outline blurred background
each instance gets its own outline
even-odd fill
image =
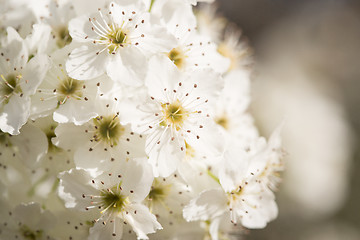
[[[262,134],[268,137],[278,124],[285,120],[283,135],[284,147],[287,153],[286,159],[287,169],[283,176],[283,182],[278,193],[279,217],[262,230],[251,230],[245,239],[328,240],[360,240],[360,150],[359,146],[360,122],[360,0],[220,0],[218,2],[219,12],[240,27],[254,49],[255,65],[252,87],[253,103],[250,109]]]

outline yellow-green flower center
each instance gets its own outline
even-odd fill
[[[117,145],[118,142],[122,134],[124,133],[125,129],[120,123],[120,121],[117,115],[113,116],[111,116],[103,117],[101,116],[94,119],[94,121],[96,132],[95,137],[95,141],[103,141],[111,145]]]
[[[119,186],[116,186],[110,189],[106,189],[102,190],[100,194],[101,200],[101,205],[103,209],[103,212],[108,211],[115,212],[119,212],[123,211],[125,206],[130,203],[129,198],[125,195],[121,194],[121,190],[120,185],[122,184],[119,184]]]
[[[62,48],[67,45],[71,43],[72,39],[69,33],[67,26],[59,26],[61,27],[57,27],[55,30],[56,43],[59,48]]]
[[[22,77],[22,75],[21,75],[10,74],[5,77],[2,75],[0,75],[1,76],[0,83],[1,81],[1,85],[0,92],[1,96],[9,97],[10,95],[14,93],[18,93],[22,91],[19,83],[18,83],[19,81]]]
[[[180,69],[182,69],[184,67],[185,63],[185,59],[186,57],[183,51],[178,47],[171,50],[168,54],[169,59]]]
[[[43,239],[43,231],[41,230],[34,231],[30,229],[30,228],[25,225],[23,225],[22,227],[21,225],[20,231],[24,239],[31,240],[38,240]]]
[[[173,127],[177,130],[181,129],[182,126],[184,122],[189,115],[189,113],[182,105],[179,100],[176,100],[176,101],[170,104],[162,104],[163,121],[159,124],[162,126],[167,126],[169,125]]]
[[[83,81],[76,80],[72,78],[68,77],[66,77],[66,78],[62,80],[57,89],[60,94],[62,95],[62,99],[58,100],[61,101],[66,101],[66,98],[72,97],[76,99],[77,99],[81,98],[83,94],[82,91]]]
[[[216,118],[215,121],[218,125],[222,126],[224,129],[228,130],[229,128],[229,120],[226,115],[223,115],[223,116]]]
[[[170,193],[171,188],[171,184],[168,184],[160,179],[154,179],[151,189],[147,197],[147,199],[149,204],[150,210],[152,210],[153,206],[158,204],[162,205],[166,204],[164,202],[169,195]]]
[[[107,40],[109,41],[109,45],[108,49],[109,53],[113,53],[114,52],[120,47],[124,47],[125,45],[130,43],[128,36],[127,37],[128,32],[127,30],[120,28],[114,28],[113,26],[109,26],[111,30],[109,30],[106,36],[106,38],[101,38],[101,40]]]
[[[228,201],[227,204],[229,205],[233,202],[234,202],[238,201],[241,197],[241,196],[243,193],[243,187],[239,186],[238,189],[234,190],[229,193],[227,193],[227,197]],[[247,185],[247,182],[246,183]]]

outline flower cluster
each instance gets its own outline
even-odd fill
[[[239,42],[240,34],[213,15],[213,10],[203,10],[195,16],[192,9],[197,0],[58,0],[6,1],[2,4],[0,23],[0,187],[0,239],[165,239],[225,239],[231,231],[239,231],[239,227],[262,228],[278,214],[273,192],[279,181],[279,172],[283,170],[280,129],[276,130],[268,142],[260,136],[247,109],[250,101],[249,88],[250,83],[249,52],[246,44]]]

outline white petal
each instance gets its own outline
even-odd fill
[[[121,26],[126,19],[126,18],[133,17],[131,14],[134,10],[136,13],[135,18],[139,15],[142,17],[143,13],[146,11],[145,6],[142,0],[116,0],[118,1],[114,1],[109,4],[109,11],[113,12],[112,13],[111,16],[111,20],[115,23]],[[122,14],[123,11],[126,14]]]
[[[218,158],[224,149],[224,138],[220,132],[218,128],[210,119],[206,119],[202,121],[201,122],[199,118],[199,121],[183,128],[189,129],[192,131],[186,135],[186,139],[187,143],[195,149],[195,150],[208,156],[212,156],[214,158]]]
[[[277,149],[281,148],[282,144],[282,142],[281,133],[284,127],[285,123],[285,122],[282,122],[273,132],[270,137],[268,143],[269,146],[271,146],[271,149]]]
[[[89,45],[84,45],[78,48],[77,48],[72,51],[66,64],[66,69],[70,77],[80,80],[87,80],[92,79],[98,77],[105,72],[105,67],[107,63],[108,52],[106,50],[99,54],[95,54],[101,50],[101,47],[97,46]]]
[[[54,120],[60,123],[65,123],[72,122],[77,125],[81,125],[93,118],[97,116],[97,115],[93,106],[93,103],[88,101],[80,101],[72,99],[69,99],[65,104],[60,106],[54,113]]]
[[[7,30],[7,42],[10,43],[14,41],[21,41],[19,42],[23,41],[23,40],[16,30],[12,27],[9,27],[5,30]]]
[[[145,6],[142,0],[117,0],[116,3],[117,3],[121,6],[128,7],[124,9],[127,9],[132,10],[136,8],[140,10],[138,11],[146,11]]]
[[[58,102],[57,98],[55,98],[45,99],[49,96],[46,94],[41,93],[37,93],[31,97],[31,114],[30,119],[34,120],[38,118],[47,116],[53,113],[53,110],[57,107],[58,103]]]
[[[33,26],[33,30],[32,34],[27,36],[25,40],[25,41],[30,53],[34,54],[37,53],[45,53],[46,49],[47,49],[50,37],[51,32],[51,28],[49,25],[45,24],[34,24]]]
[[[212,220],[210,225],[209,232],[211,236],[212,240],[218,240],[219,235],[219,231],[220,221],[223,219],[220,217],[218,217]]]
[[[90,13],[95,12],[99,9],[97,8],[102,8],[106,5],[103,3],[108,1],[90,0],[77,0],[72,2],[71,2],[74,6],[75,11],[77,14],[79,16]]]
[[[136,160],[130,160],[121,165],[122,178],[122,186],[124,193],[128,194],[131,201],[136,202],[140,202],[145,199],[149,192],[154,178],[153,177],[152,170],[151,166],[147,162],[146,158]]]
[[[48,149],[48,145],[47,138],[43,131],[36,127],[30,124],[28,124],[22,127],[19,135],[13,136],[11,142],[18,146],[18,148],[25,165],[29,167],[34,167],[35,164],[46,154]]]
[[[207,167],[208,167],[207,163],[202,162],[194,160],[195,159],[190,159],[190,161],[182,161],[178,168],[178,171],[180,175],[191,187],[192,191],[196,194],[200,193],[205,189],[210,189],[217,188],[219,187],[219,183],[207,173]]]
[[[278,209],[274,199],[274,196],[272,192],[268,191],[269,192],[264,192],[261,196],[255,193],[253,195],[243,196],[247,204],[244,205],[244,209],[240,213],[242,217],[240,220],[242,225],[248,228],[255,229],[262,228],[266,227],[267,223],[272,220],[276,218],[278,213]],[[252,206],[256,206],[256,208],[250,207]],[[244,212],[247,211],[248,213]]]
[[[60,182],[59,191],[59,195],[65,202],[65,206],[68,208],[76,208],[79,210],[85,211],[85,208],[91,206],[89,199],[89,197],[83,199],[83,194],[88,195],[97,195],[97,191],[94,187],[91,182],[92,179],[90,175],[87,171],[79,169],[72,169],[67,172],[63,172],[59,174]]]
[[[119,52],[111,57],[107,66],[107,74],[112,80],[120,82],[130,86],[137,86],[141,85],[144,80],[147,69],[147,62],[145,57],[136,47],[128,46],[123,49],[118,50]]]
[[[164,89],[174,90],[177,84],[181,81],[181,74],[178,70],[174,64],[165,56],[159,55],[160,56],[155,56],[150,59],[149,66],[149,72],[145,81],[145,85],[149,88],[149,95],[161,101],[166,102],[169,100],[165,98]]]
[[[227,199],[225,194],[223,190],[219,189],[208,190],[203,192],[196,198],[190,201],[190,203],[184,207],[183,212],[184,217],[187,221],[202,220],[209,220],[213,218],[217,217],[223,214],[227,207]]]
[[[94,225],[94,226],[89,229],[90,236],[89,234],[88,240],[107,240],[122,239],[123,231],[123,223],[118,219],[114,219],[115,221],[114,222],[110,222],[110,221],[106,222],[106,225],[103,224],[104,219],[99,219]]]
[[[228,73],[224,78],[224,83],[225,83],[222,95],[223,100],[226,105],[226,110],[233,115],[235,115],[238,113],[243,114],[247,108],[250,102],[250,75],[249,71],[241,70],[235,70]]]
[[[192,29],[196,27],[196,19],[191,6],[185,2],[183,1],[164,1],[165,3],[162,9],[161,15],[162,17],[170,28],[174,27],[178,24],[187,29]],[[156,0],[155,3],[156,5]]]
[[[200,47],[190,47],[191,51],[189,52],[189,56],[187,60],[188,67],[193,68],[191,69],[198,68],[209,68],[213,69],[216,73],[225,73],[228,69],[230,65],[230,60],[218,53],[216,44],[212,43],[208,39],[201,37],[195,37],[191,38],[192,42],[205,43],[200,45]]]
[[[209,69],[202,69],[204,70],[199,70],[192,72],[190,76],[189,81],[194,84],[196,84],[199,86],[194,90],[193,94],[196,95],[200,96],[205,100],[209,100],[210,104],[215,104],[224,86],[224,81],[220,75],[216,73]]]
[[[107,152],[109,151],[104,151],[104,149],[101,144],[97,147],[93,147],[94,144],[91,143],[88,138],[88,141],[84,143],[82,140],[83,144],[83,145],[79,146],[75,152],[74,157],[74,159],[76,166],[86,169],[96,168],[100,171],[108,171],[111,169],[112,165],[110,165],[111,159],[113,153]],[[122,160],[123,158],[116,154],[116,151],[115,153],[116,157],[114,157],[115,161]]]
[[[136,134],[132,131],[130,123],[122,126],[125,128],[124,132],[120,138],[118,145],[116,147],[120,152],[126,154],[128,158],[140,158],[145,157],[147,156],[145,152],[145,138],[139,135],[140,134]],[[122,120],[122,116],[120,116],[121,121]]]
[[[85,144],[83,139],[86,139],[87,134],[85,133],[86,127],[84,126],[77,126],[71,123],[67,123],[65,124],[60,124],[56,127],[55,131],[56,137],[52,138],[52,140],[53,144],[66,150],[73,150]]]
[[[69,33],[73,40],[80,42],[90,42],[89,38],[87,37],[94,38],[97,36],[94,32],[95,31],[91,31],[92,27],[91,21],[90,23],[89,21],[89,17],[87,16],[83,16],[72,19],[69,23],[68,26]]]
[[[41,83],[48,69],[49,65],[49,58],[45,55],[36,55],[35,57],[30,60],[26,66],[26,67],[23,72],[23,78],[21,82],[20,81],[21,87],[25,95],[30,95],[34,94],[36,90]]]
[[[29,116],[30,112],[30,99],[25,97],[26,96],[21,97],[18,95],[15,95],[11,96],[8,103],[3,107],[3,111],[0,114],[0,128],[3,132],[7,132],[13,135],[16,135],[20,133],[19,131],[21,127],[25,124]]]
[[[27,204],[21,204],[16,207],[13,212],[15,218],[19,221],[24,225],[25,225],[31,229],[36,230],[46,230],[54,226],[56,222],[55,216],[52,214],[47,210],[43,211],[38,203],[32,203],[34,202]]]
[[[138,237],[138,239],[148,239],[147,234],[156,232],[156,230],[161,229],[162,229],[161,224],[157,222],[156,217],[152,214],[150,212],[148,208],[141,204],[130,204],[126,209],[127,212],[128,210],[128,214],[124,215],[126,222],[130,224],[132,226]]]
[[[23,40],[19,35],[16,30],[11,27],[7,27],[7,37],[8,45],[6,45],[6,52],[4,52],[6,58],[10,59],[10,65],[11,69],[15,68],[20,69],[25,66],[26,66],[26,62],[28,61],[28,51]]]
[[[182,159],[184,159],[186,153],[185,150],[185,143],[183,139],[176,139],[173,141],[171,141],[171,134],[169,128],[164,134],[161,139],[154,139],[159,138],[162,133],[162,130],[156,131],[152,135],[148,136],[145,150],[149,156],[149,163],[152,165],[155,177],[159,176],[163,177],[167,177],[176,171],[177,167]],[[184,151],[181,151],[181,147],[183,147]],[[160,144],[157,143],[160,141]]]
[[[244,180],[246,178],[249,171],[250,157],[247,155],[245,150],[241,149],[241,145],[240,147],[235,144],[233,144],[229,150],[225,151],[223,158],[223,163],[220,168],[219,175],[219,179],[224,191],[229,192],[237,189],[238,187]],[[234,141],[236,140],[231,140]]]
[[[154,25],[151,25],[151,29],[149,25],[149,33],[146,33],[144,38],[139,40],[139,48],[141,48],[144,52],[148,52],[151,54],[161,53],[168,52],[172,49],[176,47],[177,41],[175,37],[172,34],[168,33],[166,29],[162,27]]]

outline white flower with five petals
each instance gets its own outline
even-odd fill
[[[221,152],[221,136],[218,132],[215,124],[208,113],[210,108],[215,102],[219,93],[223,86],[222,78],[217,74],[210,70],[195,71],[189,76],[181,72],[169,61],[165,57],[159,56],[150,60],[150,71],[145,83],[149,91],[149,95],[144,101],[137,106],[138,110],[136,113],[132,110],[128,110],[128,114],[124,115],[124,121],[134,123],[133,127],[143,134],[147,135],[145,150],[149,157],[149,161],[153,167],[155,176],[167,177],[175,171],[181,160],[185,158],[187,145],[189,145],[197,151],[204,152],[218,156]]]
[[[89,17],[84,16],[76,18],[70,21],[69,26],[70,35],[74,41],[82,43],[80,47],[73,50],[66,64],[66,68],[69,73],[69,76],[79,80],[85,80],[97,77],[105,72],[114,80],[118,81],[131,85],[141,85],[146,74],[147,58],[155,53],[164,52],[169,51],[173,46],[175,41],[174,37],[166,32],[166,29],[158,25],[152,24],[153,19],[150,19],[150,14],[146,11],[145,6],[140,0],[136,1],[118,1],[120,5],[114,2],[110,3],[109,8],[104,11],[100,9],[97,14],[94,14]]]
[[[30,96],[34,94],[37,88],[43,79],[48,66],[48,58],[43,55],[39,55],[29,60],[28,52],[23,40],[13,28],[7,28],[8,35],[7,40],[8,44],[4,48],[0,50],[0,129],[5,132],[15,135],[20,134],[19,130],[26,122],[30,114]]]
[[[136,233],[139,239],[148,239],[146,235],[162,228],[160,224],[156,221],[156,217],[150,213],[149,209],[141,203],[149,193],[153,177],[150,166],[145,163],[143,158],[137,161],[133,160],[125,162],[120,166],[118,171],[102,174],[94,179],[87,171],[74,169],[60,174],[60,187],[59,193],[60,197],[64,199],[66,207],[73,208],[83,211],[96,211],[99,216],[94,222],[94,226],[90,228],[90,235],[88,239],[93,240],[114,239],[114,237],[120,238],[123,234],[123,225],[129,224]]]

